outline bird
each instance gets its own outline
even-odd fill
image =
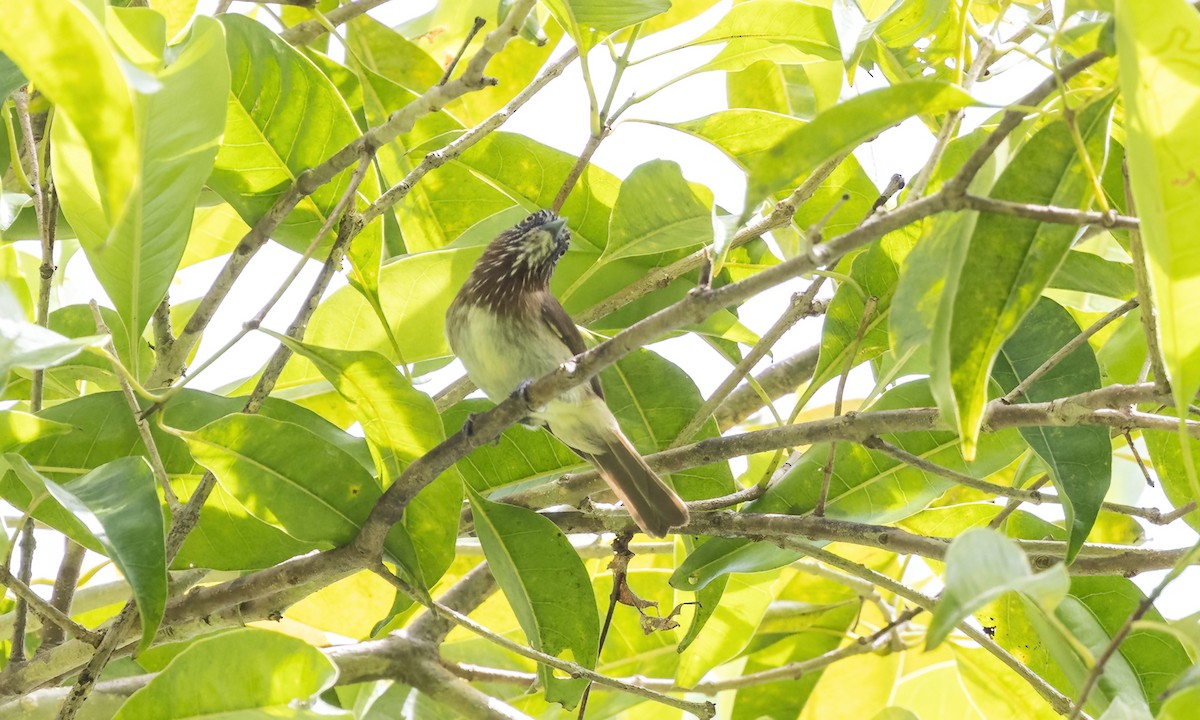
[[[484,250],[446,313],[446,334],[449,345],[464,366],[471,381],[497,404],[529,382],[554,370],[587,349],[580,332],[549,287],[558,262],[571,244],[567,220],[548,210],[540,210],[498,235]],[[623,432],[606,403],[598,376],[570,390],[531,412],[531,421],[543,427],[593,465],[624,505],[640,528],[651,536],[660,537],[689,522],[689,511],[679,495],[650,468]]]

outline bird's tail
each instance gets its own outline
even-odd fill
[[[671,528],[686,525],[689,520],[689,513],[680,496],[651,469],[626,437],[618,431],[604,439],[605,451],[587,456],[629,511],[640,528],[654,537],[664,537]]]

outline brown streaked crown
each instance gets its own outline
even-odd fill
[[[540,210],[530,215],[513,227],[503,232],[491,242],[475,265],[463,291],[468,302],[484,305],[496,312],[509,313],[516,307],[523,295],[547,290],[557,262],[567,250],[570,242],[570,233],[565,220],[549,210]]]

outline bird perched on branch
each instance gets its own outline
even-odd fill
[[[450,307],[446,317],[446,332],[451,347],[464,365],[471,380],[494,401],[500,402],[526,382],[544,375],[587,349],[578,329],[550,290],[550,281],[559,259],[566,253],[571,237],[564,218],[542,209],[501,234],[489,244]],[[658,537],[688,522],[689,514],[682,500],[646,463],[620,429],[606,402],[597,376],[590,383],[573,388],[532,414],[532,418],[593,464],[644,531]]]

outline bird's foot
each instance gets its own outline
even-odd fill
[[[463,423],[461,430],[464,435],[469,438],[475,434],[475,429],[474,425],[477,415],[474,413],[469,413]]]
[[[476,434],[475,422],[478,415],[471,412],[465,419],[461,430],[465,437],[471,438]],[[497,447],[500,443],[502,437],[497,437],[489,444],[493,447]]]
[[[513,394],[521,399],[531,411],[537,412],[539,409],[535,404],[530,393],[533,383],[533,379],[526,379],[518,385]]]

